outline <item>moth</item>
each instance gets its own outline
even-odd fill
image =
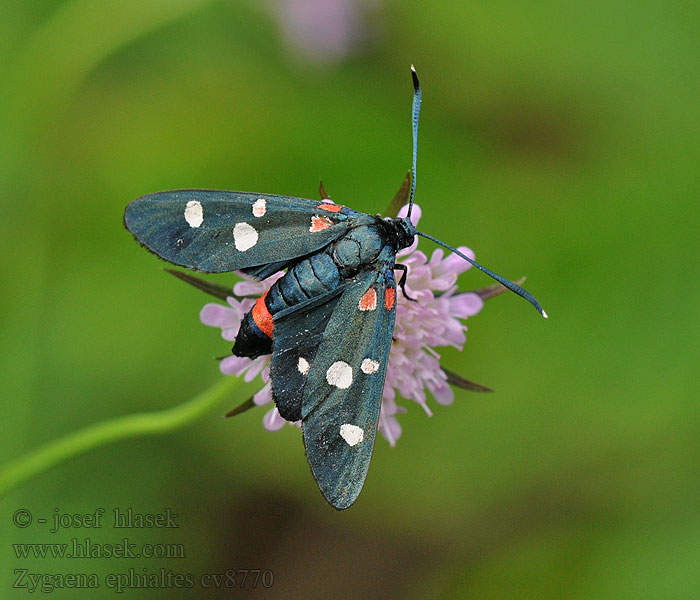
[[[530,292],[492,272],[445,243],[416,229],[410,219],[415,191],[418,124],[422,92],[415,69],[411,68],[414,91],[412,109],[413,155],[408,217],[387,219],[353,210],[325,199],[319,201],[277,195],[215,190],[179,190],[148,194],[133,201],[125,208],[124,225],[143,246],[168,262],[197,271],[212,273],[238,271],[261,280],[281,270],[287,270],[244,316],[232,354],[253,358],[272,353],[270,371],[273,398],[281,416],[290,421],[301,421],[305,451],[313,474],[326,500],[337,509],[346,509],[356,500],[363,486],[373,451],[396,312],[397,293],[396,270],[403,270],[397,286],[403,290],[407,267],[396,263],[397,252],[410,246],[418,234],[454,252],[531,303],[545,318],[545,312]]]

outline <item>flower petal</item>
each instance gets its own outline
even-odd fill
[[[444,381],[428,381],[427,386],[433,396],[438,403],[442,405],[449,405],[453,403],[454,399],[454,393],[451,387]]]
[[[240,376],[252,363],[251,359],[244,357],[239,357],[231,354],[220,361],[219,366],[220,371],[225,375],[235,375]]]
[[[268,383],[256,393],[253,397],[253,401],[255,405],[261,406],[272,402],[271,385],[272,384]]]
[[[259,281],[239,272],[236,273],[243,278],[243,280],[234,284],[233,291],[238,296],[261,296],[276,281],[284,275],[284,271],[280,271],[263,280]]]
[[[200,321],[205,325],[224,328],[233,326],[240,323],[241,317],[236,310],[216,303],[208,303],[200,310]]]
[[[382,435],[389,443],[392,447],[395,446],[402,433],[402,429],[397,419],[394,415],[387,415],[389,416],[380,417],[379,424],[379,430]]]
[[[284,426],[287,421],[279,414],[276,407],[274,407],[267,412],[263,419],[263,427],[269,431],[278,431]]]
[[[450,297],[449,300],[451,313],[455,316],[462,318],[466,318],[475,315],[483,308],[484,302],[478,294],[472,293],[461,293]]]

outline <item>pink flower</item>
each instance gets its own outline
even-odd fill
[[[406,293],[417,301],[408,301],[399,291],[394,334],[390,352],[378,428],[392,447],[402,434],[397,415],[407,410],[396,402],[397,394],[420,405],[428,415],[432,413],[427,403],[426,389],[438,404],[447,405],[453,403],[454,395],[446,374],[440,366],[437,347],[450,346],[461,350],[466,340],[466,327],[462,321],[478,313],[483,306],[483,300],[478,293],[457,293],[456,281],[459,274],[470,268],[470,264],[452,253],[447,256],[441,248],[435,249],[429,259],[424,252],[417,250],[417,240],[412,246],[399,253],[398,261],[408,266]],[[237,335],[241,320],[254,303],[254,299],[227,297],[228,306],[206,304],[199,316],[204,324],[220,328],[224,339],[232,342]],[[269,375],[270,355],[252,359],[230,355],[220,362],[222,374],[242,376],[248,382],[260,375],[265,385],[254,397],[254,403],[259,406],[272,403]],[[234,285],[233,292],[238,296],[261,296],[283,273],[278,273],[259,283],[248,278]],[[263,418],[264,427],[269,430],[278,430],[286,423],[273,406]],[[420,208],[414,204],[411,221],[416,225],[421,215]],[[459,251],[473,258],[474,254],[468,247],[460,246]],[[399,218],[407,215],[407,206],[399,212]]]

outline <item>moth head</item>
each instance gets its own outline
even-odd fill
[[[408,247],[413,243],[417,231],[411,221],[407,218],[391,219],[396,239],[396,250],[398,251]]]

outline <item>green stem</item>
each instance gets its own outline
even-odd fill
[[[27,480],[60,463],[94,448],[119,440],[139,436],[165,433],[187,424],[201,416],[242,383],[242,379],[235,377],[224,377],[208,389],[185,403],[159,412],[136,414],[119,417],[98,423],[54,441],[22,457],[0,467],[0,496],[14,489]]]

